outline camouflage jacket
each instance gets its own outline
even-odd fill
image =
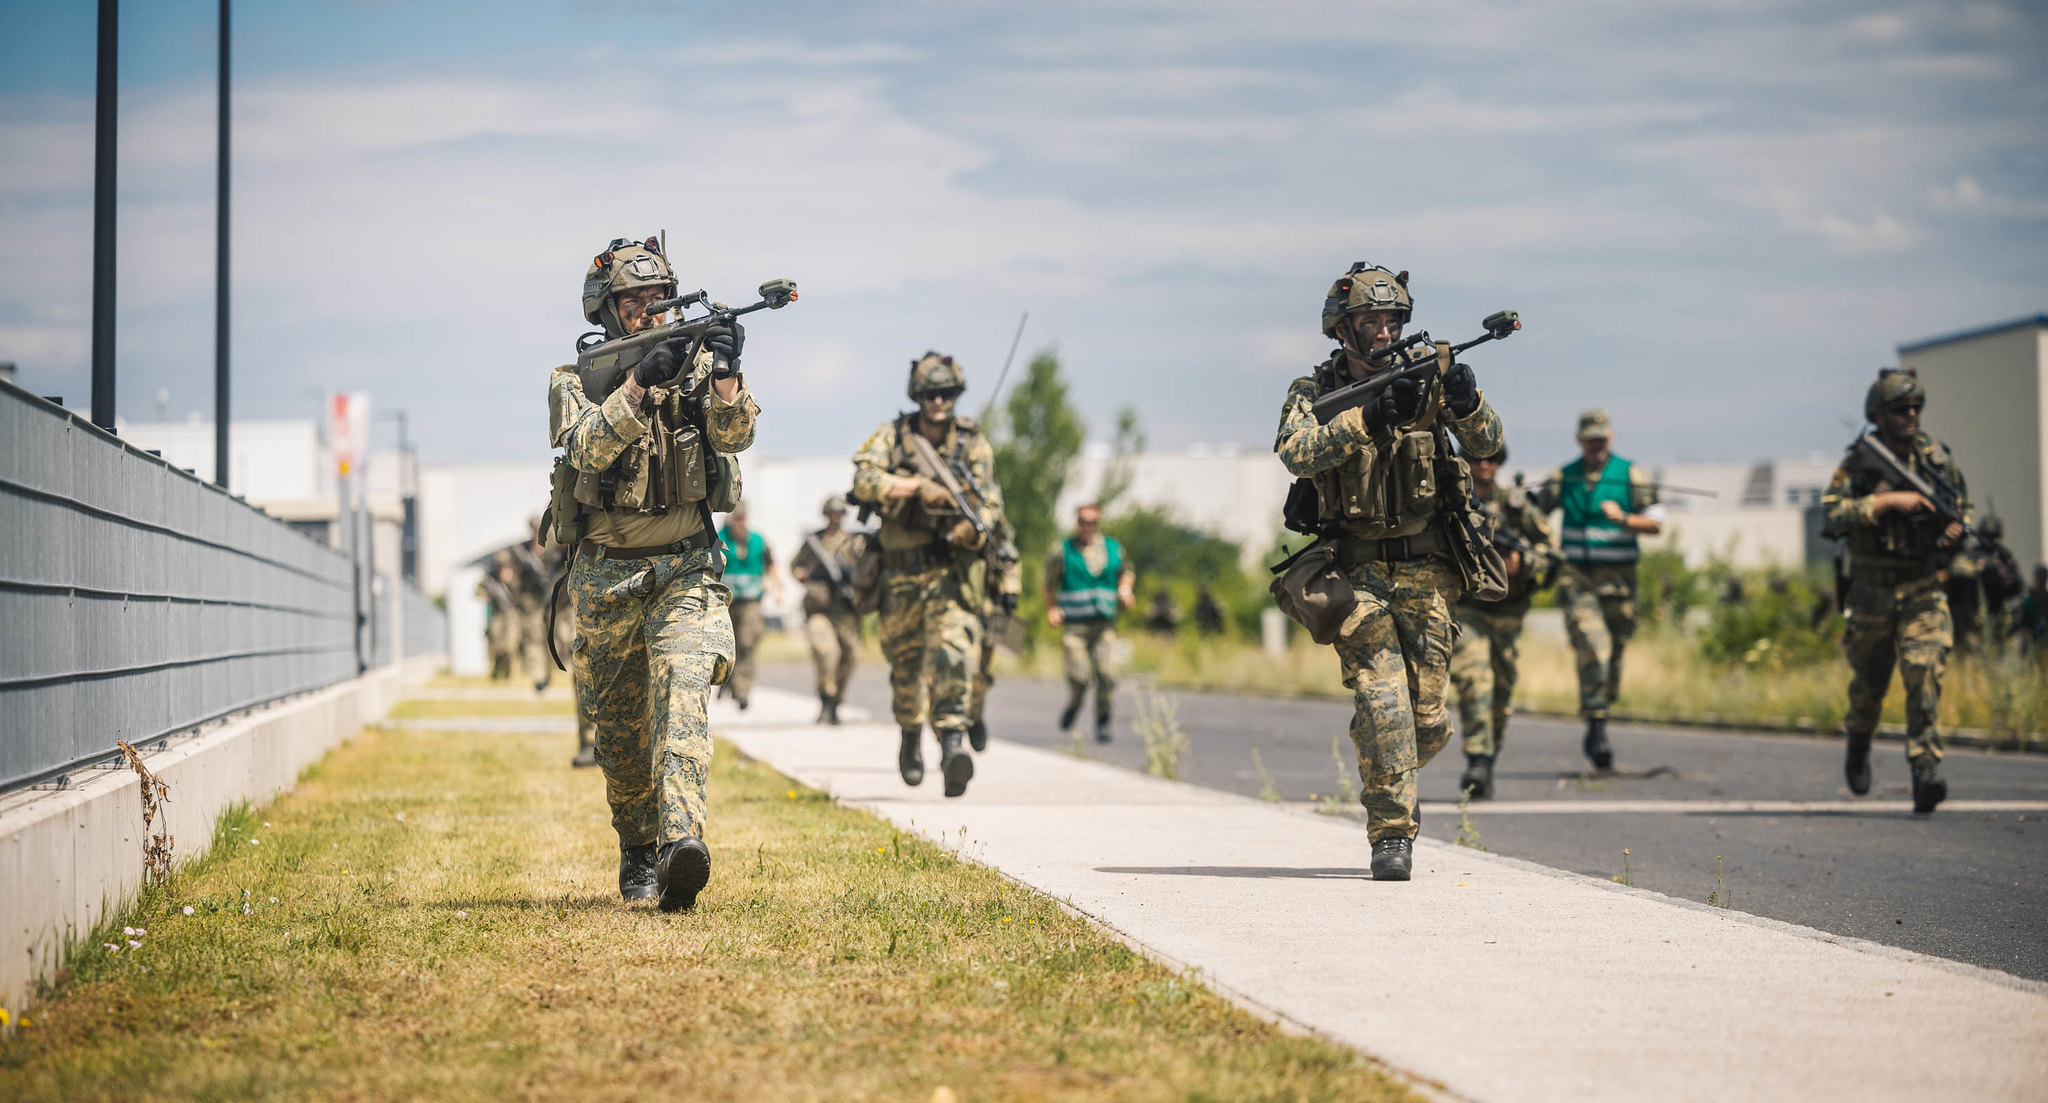
[[[1875,513],[1875,495],[1896,489],[1881,470],[1851,449],[1837,468],[1821,501],[1826,532],[1845,541],[1851,578],[1862,576],[1880,582],[1936,573],[1948,560],[1940,543],[1945,524],[1935,511]],[[1967,521],[1973,514],[1964,479],[1948,448],[1922,432],[1916,436],[1907,461],[1916,472],[1937,472],[1957,489],[1960,499],[1956,504]]]
[[[904,415],[881,425],[855,452],[852,498],[876,510],[882,518],[877,537],[884,551],[943,544],[947,533],[962,516],[955,510],[926,505],[916,495],[898,500],[886,497],[890,488],[916,473],[907,461],[903,434],[916,432],[914,415]],[[958,418],[935,447],[940,459],[950,464],[958,460],[973,477],[965,481],[971,498],[978,490],[981,500],[972,502],[989,528],[992,542],[1001,542],[1008,531],[1000,488],[995,477],[993,447],[972,420]],[[958,549],[961,555],[979,556],[981,552]]]
[[[1491,494],[1481,501],[1481,506],[1503,530],[1513,533],[1530,547],[1523,555],[1519,570],[1509,581],[1508,597],[1497,603],[1482,603],[1468,599],[1462,600],[1459,606],[1496,613],[1526,613],[1550,560],[1557,554],[1552,546],[1552,533],[1546,512],[1538,507],[1535,496],[1524,487],[1496,485]]]

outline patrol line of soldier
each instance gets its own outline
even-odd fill
[[[560,449],[549,510],[551,542],[575,549],[568,572],[579,717],[590,721],[621,848],[620,893],[672,911],[692,907],[711,874],[705,822],[711,743],[705,714],[710,690],[734,674],[737,641],[711,514],[738,506],[738,455],[753,443],[759,411],[739,370],[747,335],[730,315],[661,344],[612,342],[661,324],[649,311],[674,305],[677,283],[658,239],[612,241],[584,273],[583,314],[604,332],[579,340],[579,363],[554,371],[549,386],[551,444]],[[1494,556],[1475,514],[1476,478],[1498,469],[1504,430],[1470,369],[1437,345],[1435,374],[1395,371],[1370,399],[1321,420],[1316,399],[1383,369],[1370,356],[1397,343],[1413,309],[1406,273],[1358,263],[1331,284],[1322,301],[1322,332],[1339,347],[1287,390],[1275,446],[1283,466],[1308,485],[1319,556],[1283,576],[1282,605],[1334,644],[1355,703],[1352,724],[1376,880],[1408,880],[1418,822],[1416,774],[1450,739],[1447,711],[1456,607],[1468,590],[1497,604],[1465,615],[1496,618],[1483,662],[1466,653],[1474,700],[1505,703],[1493,657],[1512,658],[1516,578],[1538,565]],[[967,378],[953,358],[930,352],[912,361],[907,390],[916,408],[881,425],[855,452],[851,500],[879,516],[871,586],[901,739],[897,764],[907,784],[923,780],[922,730],[936,734],[946,795],[963,794],[974,773],[970,709],[991,605],[1013,613],[1020,579],[988,439],[955,409]],[[1915,807],[1927,811],[1945,795],[1934,709],[1950,626],[1936,559],[1958,527],[1925,523],[1933,504],[1851,457],[1830,486],[1826,513],[1852,552],[1848,642],[1853,667],[1847,770],[1852,790],[1867,791],[1869,739],[1893,662],[1905,672]],[[1533,507],[1563,509],[1561,602],[1579,659],[1587,753],[1598,766],[1612,762],[1604,724],[1633,620],[1636,535],[1657,529],[1655,489],[1611,453],[1605,418],[1588,414],[1579,425],[1583,454],[1537,490]],[[1096,553],[1078,539],[1058,568],[1076,600],[1056,606],[1075,650],[1090,650],[1082,622],[1128,602],[1129,588],[1107,540]],[[1897,455],[1963,485],[1949,454],[1917,431],[1922,393],[1890,374],[1873,387],[1865,408]],[[1489,709],[1478,752],[1497,752],[1502,714]],[[1482,668],[1497,684],[1481,694]]]

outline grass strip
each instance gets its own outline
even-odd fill
[[[1046,898],[720,748],[712,771],[714,878],[695,914],[667,915],[616,898],[616,848],[596,771],[569,770],[570,736],[370,730],[334,753],[272,807],[224,816],[210,852],[94,935],[25,1026],[0,1043],[0,1098],[621,1098],[685,1092],[690,1098],[863,1099],[979,1099],[1402,1099],[1409,1093],[1351,1050],[1315,1039],[1288,1036],[1138,955]]]

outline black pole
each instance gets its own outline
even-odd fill
[[[118,0],[99,0],[97,62],[92,344],[92,423],[112,432],[115,418],[115,249],[118,88]]]
[[[230,0],[220,0],[218,21],[219,59],[217,102],[217,175],[216,242],[215,455],[216,485],[226,488],[229,484],[230,373],[229,369],[230,177]]]

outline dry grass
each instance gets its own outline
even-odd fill
[[[568,771],[569,736],[364,732],[267,810],[224,818],[213,851],[93,939],[125,946],[82,953],[28,1026],[0,1044],[0,1098],[618,1098],[931,1099],[942,1085],[962,1099],[1394,1099],[1405,1093],[1343,1047],[1284,1035],[1132,952],[1046,899],[720,749],[713,778],[714,880],[695,914],[668,916],[617,901],[616,852],[596,773]],[[109,936],[125,923],[147,928],[139,950]]]

